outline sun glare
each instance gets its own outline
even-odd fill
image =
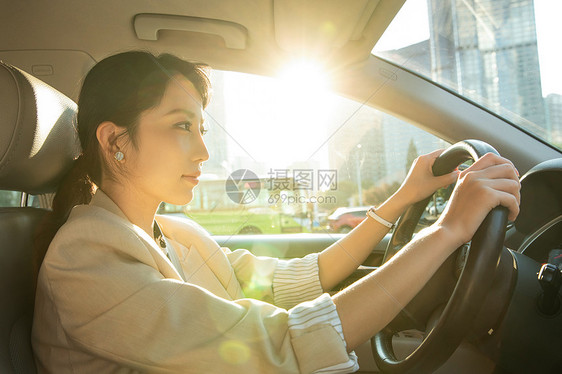
[[[279,73],[277,81],[276,100],[276,110],[280,126],[286,130],[279,140],[286,145],[292,145],[292,155],[295,161],[306,160],[315,149],[321,144],[320,140],[325,138],[323,127],[330,116],[330,108],[326,107],[329,100],[329,83],[328,76],[321,65],[313,61],[301,60],[290,64]],[[286,161],[288,152],[279,152],[276,162]]]
[[[293,89],[298,88],[299,92],[312,93],[320,93],[328,89],[329,84],[327,76],[321,65],[312,61],[303,60],[301,61],[293,62],[280,72],[279,78],[283,84],[287,84]]]
[[[333,115],[330,103],[333,99],[327,90],[329,83],[326,75],[320,65],[309,62],[298,62],[290,65],[277,75],[277,79],[229,73],[225,81],[226,85],[225,97],[228,97],[226,111],[228,118],[228,130],[231,138],[237,140],[232,145],[232,149],[240,151],[241,157],[251,157],[263,164],[264,170],[286,167],[294,163],[307,160],[322,144],[326,138],[325,124]],[[265,171],[256,170],[259,174]]]

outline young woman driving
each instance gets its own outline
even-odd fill
[[[155,214],[160,202],[182,205],[191,201],[204,162],[210,157],[203,139],[203,111],[209,100],[209,83],[204,67],[169,55],[156,56],[145,52],[126,52],[103,59],[87,74],[79,97],[78,132],[83,151],[57,192],[42,248],[46,253],[39,273],[33,329],[33,342],[39,373],[157,372],[162,373],[269,373],[352,372],[358,368],[353,349],[384,327],[414,297],[446,258],[461,244],[469,241],[488,212],[500,204],[508,208],[511,221],[518,215],[520,185],[514,166],[507,160],[489,153],[466,170],[439,177],[432,176],[431,167],[440,150],[418,158],[398,191],[374,212],[385,221],[395,221],[408,206],[432,194],[437,189],[458,181],[447,208],[436,223],[424,231],[380,269],[332,297],[325,293],[353,272],[366,258],[389,229],[378,220],[369,217],[345,237],[322,252],[291,261],[254,256],[247,251],[222,249],[203,229],[189,222]]]

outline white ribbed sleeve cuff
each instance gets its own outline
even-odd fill
[[[348,354],[341,323],[334,303],[328,294],[324,294],[314,300],[302,303],[289,310],[289,316],[288,321],[292,344],[302,373],[349,373],[357,371],[359,367],[357,357],[354,352]]]
[[[302,258],[298,258],[287,260],[279,260],[274,273],[273,282],[273,286],[274,304],[283,308],[288,309],[302,302],[316,298],[324,293],[319,280],[318,259],[318,253],[312,253]]]

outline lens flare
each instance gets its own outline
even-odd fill
[[[242,342],[235,340],[230,340],[222,343],[219,348],[219,353],[221,358],[226,362],[233,365],[239,365],[243,364],[249,360],[250,356],[250,350],[248,346]]]

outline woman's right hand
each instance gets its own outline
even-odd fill
[[[508,219],[513,222],[519,213],[520,195],[520,185],[518,172],[510,161],[500,156],[491,153],[487,153],[471,166],[459,174],[458,180],[447,207],[436,223],[451,233],[457,242],[458,246],[470,241],[476,231],[488,213],[494,208],[500,205],[506,207],[509,211]]]

